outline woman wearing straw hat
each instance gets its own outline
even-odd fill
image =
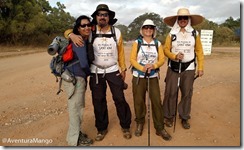
[[[152,114],[154,125],[155,130],[156,128],[156,134],[162,138],[167,141],[171,140],[171,137],[164,128],[164,124],[163,109],[161,104],[161,100],[159,84],[158,76],[159,76],[158,72],[158,68],[164,64],[164,57],[163,48],[161,43],[155,39],[156,35],[156,27],[152,20],[146,19],[140,29],[140,33],[141,37],[136,40],[133,44],[130,59],[130,61],[133,67],[132,72],[133,76],[132,83],[133,94],[135,114],[135,120],[137,125],[135,133],[135,136],[142,136],[143,127],[145,122],[146,108],[146,92],[147,90],[149,95],[148,100],[148,110],[150,110],[150,99],[152,106]],[[151,129],[148,129],[149,134]],[[148,116],[150,113],[148,111]],[[148,72],[148,74],[145,73]]]
[[[165,121],[166,126],[172,127],[173,123],[173,118],[176,117],[177,111],[178,88],[181,92],[181,99],[178,105],[179,116],[182,120],[181,119],[181,123],[184,129],[189,129],[191,124],[187,121],[190,119],[191,106],[191,102],[193,91],[193,84],[195,75],[200,77],[204,74],[203,69],[203,63],[204,59],[203,50],[199,34],[192,26],[199,24],[203,21],[203,16],[190,14],[189,10],[185,8],[180,8],[177,13],[177,15],[171,16],[164,18],[164,23],[172,27],[170,32],[166,39],[164,47],[164,53],[167,58],[168,56],[168,67],[165,80],[166,84],[163,105]],[[177,83],[180,77],[180,82],[178,86]],[[179,72],[179,67],[181,69]]]

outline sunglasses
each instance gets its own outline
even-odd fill
[[[154,29],[155,27],[151,25],[146,25],[141,28],[145,29]]]
[[[188,16],[180,16],[179,15],[178,20],[188,20]]]
[[[89,22],[88,24],[84,24],[80,25],[81,28],[90,27],[91,27],[91,24]]]
[[[104,17],[108,17],[110,15],[107,13],[97,13],[97,16],[102,17],[103,16]]]

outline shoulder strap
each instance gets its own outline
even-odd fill
[[[175,41],[176,39],[176,35],[175,34],[171,34],[171,42]]]
[[[195,28],[192,32],[192,36],[194,36],[195,41],[196,39],[196,31]]]
[[[115,27],[111,25],[111,32],[113,37],[116,44],[117,49],[118,51],[119,46],[118,48],[118,44],[116,36]]]
[[[113,38],[117,45],[117,40],[114,26],[110,26],[111,28],[111,34],[99,34],[95,33],[97,32],[97,28],[96,25],[92,31],[92,34],[91,43],[93,43],[95,39],[95,38],[100,37],[107,37],[108,38],[113,37]]]
[[[158,51],[158,40],[156,39],[154,39],[154,42],[156,47],[157,53]]]
[[[117,43],[117,40],[114,26],[111,26],[111,32],[115,42]]]
[[[138,53],[143,41],[142,40],[142,36],[140,35],[137,39],[138,43],[137,48],[137,53]]]
[[[151,45],[152,47],[152,44],[143,44],[142,38],[140,35],[137,40],[138,41],[137,52],[138,53],[141,46],[142,45]],[[154,38],[154,41],[157,52],[158,52],[158,40]]]
[[[95,25],[94,28],[90,31],[92,32],[91,37],[90,39],[92,39],[88,42],[93,43],[95,38],[97,37],[96,34],[97,27]]]

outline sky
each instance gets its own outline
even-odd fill
[[[176,15],[178,9],[184,7],[188,8],[191,14],[197,14],[201,15],[207,19],[207,20],[212,21],[219,24],[222,23],[231,16],[235,19],[240,18],[240,7],[243,0],[200,0],[47,0],[52,7],[57,7],[56,3],[59,2],[65,5],[66,7],[65,11],[70,13],[73,17],[77,18],[81,15],[85,15],[90,16],[96,9],[97,5],[102,4],[107,4],[110,10],[115,11],[116,15],[114,17],[118,19],[117,24],[122,24],[128,26],[136,18],[143,14],[152,12],[158,14],[163,18],[169,16]]]

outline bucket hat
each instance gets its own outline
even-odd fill
[[[148,19],[146,19],[143,23],[140,29],[140,33],[143,37],[142,28],[142,27],[146,25],[150,25],[156,27],[156,26],[152,20]],[[156,28],[154,29],[153,38],[155,38],[157,33]]]
[[[163,19],[164,23],[172,27],[176,21],[178,16],[189,16],[191,19],[191,25],[193,26],[199,24],[203,21],[203,17],[200,15],[194,14],[190,14],[190,11],[186,8],[180,8],[177,13],[177,15],[166,17]]]
[[[91,15],[93,19],[92,23],[93,23],[97,24],[96,20],[96,16],[99,10],[100,11],[107,11],[109,14],[109,24],[113,25],[117,20],[118,19],[114,18],[115,16],[115,12],[109,9],[109,7],[105,4],[99,4],[93,14]]]

